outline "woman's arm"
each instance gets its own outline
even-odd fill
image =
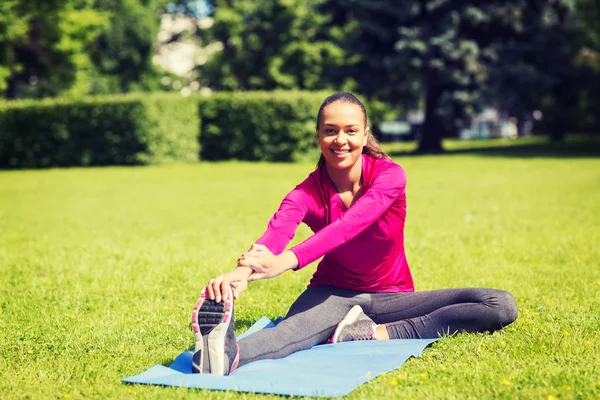
[[[276,276],[289,269],[301,268],[323,256],[334,249],[357,236],[380,217],[396,200],[404,191],[406,183],[406,176],[404,170],[398,165],[394,163],[388,163],[378,174],[367,191],[344,213],[340,219],[328,225],[298,245],[287,251],[276,256],[263,249],[253,248],[242,256],[237,264],[252,268],[254,273],[249,280],[251,281],[270,278]]]
[[[308,211],[311,201],[315,202],[307,192],[310,188],[308,180],[310,177],[286,195],[277,211],[268,223],[267,229],[259,239],[254,243],[266,246],[273,254],[279,254],[283,251],[294,236],[298,226],[303,220]]]
[[[237,268],[230,272],[210,280],[207,286],[207,294],[209,298],[218,302],[226,299],[228,285],[234,286],[234,296],[236,300],[246,288],[248,281],[266,278],[262,275],[250,278],[253,273],[252,265],[258,265],[258,259],[262,260],[266,258],[283,268],[277,271],[271,269],[271,278],[289,269],[295,268],[297,264],[296,256],[289,251],[282,252],[293,237],[298,226],[303,220],[310,206],[312,199],[308,193],[310,177],[285,196],[277,212],[271,219],[265,232],[248,251],[239,258]],[[251,252],[257,252],[255,257],[244,257]]]
[[[273,254],[266,246],[258,244],[254,244],[249,251],[243,254],[238,261],[238,266],[243,267],[248,267],[252,269],[254,273],[248,279],[249,282],[263,279],[269,279],[279,275],[288,270],[297,268],[298,264],[298,260],[295,254],[289,250],[277,255]]]

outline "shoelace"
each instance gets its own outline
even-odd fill
[[[371,333],[367,336],[359,336],[351,335],[351,337],[353,341],[358,340],[372,340],[373,336],[373,334]]]
[[[352,334],[350,335],[353,341],[354,340],[372,340],[374,335],[374,332],[372,328],[365,334],[359,335]]]

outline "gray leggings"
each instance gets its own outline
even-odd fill
[[[240,353],[240,366],[261,359],[272,359],[281,358],[298,351],[308,349],[315,345],[325,343],[337,325],[354,305],[360,305],[368,316],[377,324],[386,324],[390,339],[436,338],[441,335],[459,332],[476,332],[495,331],[513,322],[518,316],[517,305],[512,295],[502,290],[476,288],[452,289],[418,292],[382,293],[367,293],[327,286],[313,286],[304,291],[293,304],[285,317],[276,327],[259,331],[239,341]]]

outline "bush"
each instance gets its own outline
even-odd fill
[[[221,92],[200,100],[201,137],[201,160],[220,160],[227,159],[277,161],[293,161],[304,157],[317,147],[315,136],[315,119],[319,108],[328,93],[314,92]]]
[[[200,123],[198,117],[196,98],[170,94],[140,94],[99,97],[77,100],[55,99],[0,102],[0,167],[35,168],[34,167],[141,164],[198,160],[199,150],[198,136]]]
[[[200,155],[200,145],[199,141],[200,131],[200,122],[198,108],[198,97],[192,96],[186,97],[176,94],[158,94],[146,95],[142,101],[147,111],[146,118],[151,127],[147,140],[148,150],[144,153],[139,154],[139,161],[152,164],[176,162],[198,162]]]
[[[77,100],[53,99],[0,102],[0,168],[29,168],[71,166],[148,164],[198,161],[202,146],[201,158],[207,160],[231,159],[273,161],[292,161],[308,158],[317,159],[318,147],[315,137],[315,119],[321,103],[331,93],[319,92],[264,92],[218,93],[208,97],[183,96],[164,93],[105,96]],[[374,103],[367,103],[371,126],[387,109]]]

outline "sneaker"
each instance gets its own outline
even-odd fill
[[[208,299],[205,289],[195,306],[192,315],[192,326],[195,337],[195,348],[192,360],[192,372],[201,374],[228,375],[236,368],[239,362],[239,347],[234,332],[234,303],[232,290],[229,286],[228,300],[217,303],[216,301]]]
[[[363,311],[359,305],[355,305],[338,325],[335,330],[328,343],[336,343],[359,340],[374,340],[375,327],[377,326]]]

